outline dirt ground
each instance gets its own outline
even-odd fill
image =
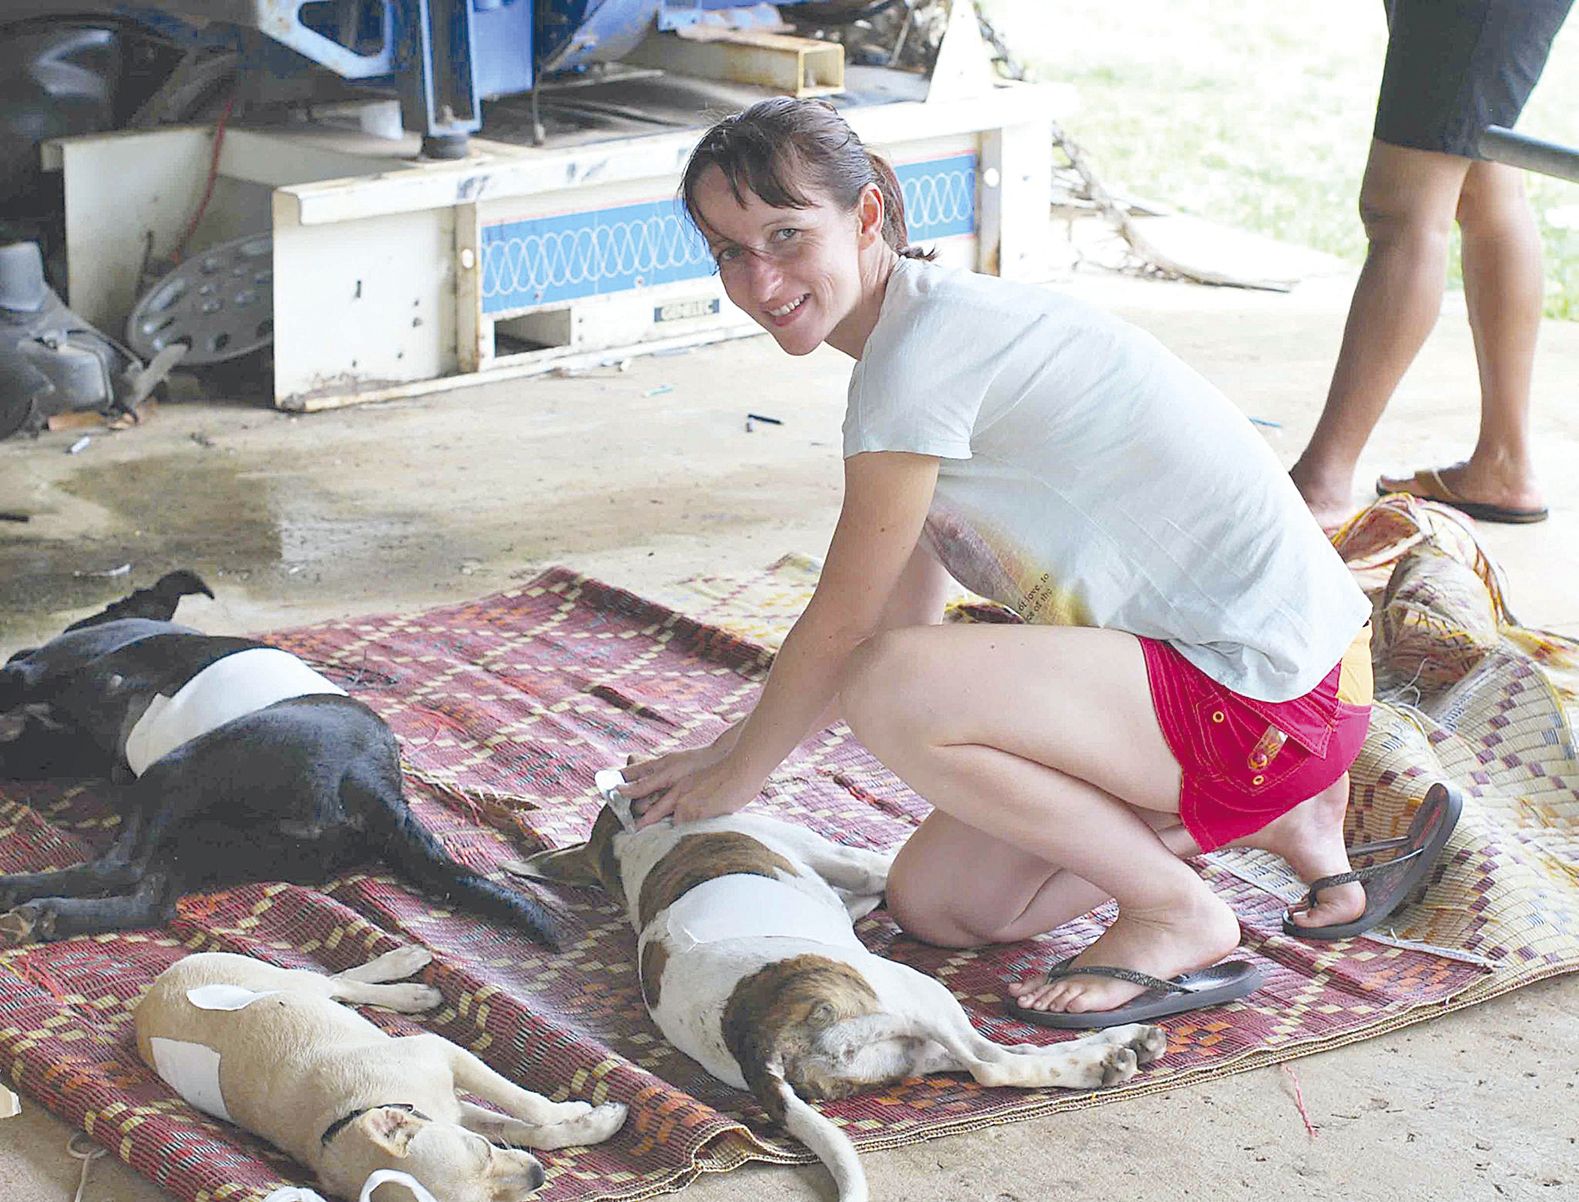
[[[66,454],[78,433],[0,444],[0,510],[31,514],[27,524],[0,524],[0,656],[177,565],[198,569],[217,590],[217,601],[185,604],[182,620],[216,631],[261,631],[363,612],[418,609],[495,590],[558,562],[661,599],[693,572],[749,572],[787,551],[822,552],[839,500],[839,431],[848,361],[829,349],[792,361],[759,337],[578,378],[508,383],[419,400],[298,418],[240,403],[193,399],[164,406],[151,423]],[[1306,1059],[1163,1094],[866,1156],[874,1197],[1028,1202],[1052,1197],[1386,1199],[1579,1197],[1577,981],[1548,981],[1475,1009]],[[1138,321],[1218,383],[1262,428],[1284,461],[1291,461],[1316,420],[1353,280],[1321,275],[1287,295],[1224,291],[1081,273],[1060,284]],[[1542,464],[1555,516],[1544,527],[1487,529],[1485,539],[1509,570],[1512,603],[1524,621],[1579,634],[1579,413],[1570,402],[1579,370],[1579,324],[1546,329],[1536,387]],[[1384,468],[1451,461],[1473,441],[1475,370],[1461,304],[1453,302],[1374,440],[1361,481]],[[68,1129],[26,1100],[23,1117],[0,1121],[0,1199],[71,1199],[79,1166],[64,1153]],[[807,1199],[831,1196],[821,1170],[760,1167],[697,1182],[688,1198]],[[152,1202],[162,1194],[110,1157],[94,1165],[84,1202]],[[783,425],[745,428],[747,410],[782,418]],[[1300,1091],[1316,1133],[1308,1134],[1294,1100]]]

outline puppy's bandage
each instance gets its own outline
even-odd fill
[[[183,1041],[154,1037],[149,1042],[158,1075],[191,1105],[207,1114],[230,1122],[234,1121],[224,1105],[219,1083],[220,1053],[203,1045]]]
[[[187,999],[198,1009],[228,1011],[238,1010],[261,998],[277,995],[280,991],[260,993],[233,985],[217,983],[189,989],[186,994]]]
[[[155,1037],[149,1041],[158,1075],[191,1105],[207,1114],[228,1121],[234,1121],[224,1104],[220,1089],[219,1076],[221,1058],[218,1052],[203,1045],[189,1042]],[[238,1011],[258,999],[277,995],[280,991],[260,993],[235,985],[216,983],[192,988],[186,992],[187,1000],[198,1009],[214,1011]]]
[[[853,932],[846,910],[823,903],[782,881],[754,874],[731,874],[711,879],[689,890],[668,908],[666,925],[671,951],[686,952],[701,944],[726,940],[785,937],[865,951]]]
[[[177,747],[228,722],[284,700],[305,696],[330,694],[345,696],[346,692],[292,655],[275,648],[260,647],[240,651],[222,658],[195,675],[172,696],[155,695],[127,738],[125,753],[129,768],[139,777],[152,764]]]

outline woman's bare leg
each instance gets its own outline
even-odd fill
[[[900,850],[891,868],[885,898],[886,908],[907,935],[945,948],[1016,942],[1049,932],[1111,900],[1111,895],[1068,869],[1054,865],[965,823],[940,810],[933,811]],[[1174,855],[1196,854],[1195,842],[1166,813],[1137,811]],[[968,891],[957,887],[961,881],[971,882]]]
[[[885,906],[903,930],[924,942],[953,948],[1015,942],[1047,933],[1113,899],[1110,895],[1067,868],[1059,868],[971,827],[941,811],[934,811],[899,851],[889,877]],[[1350,870],[1341,839],[1330,837],[1334,828],[1341,831],[1348,800],[1348,775],[1268,826],[1228,846],[1266,850],[1282,856],[1305,884]],[[1293,922],[1303,926],[1337,925],[1357,919],[1366,905],[1363,886],[1352,884],[1325,890],[1311,910],[1294,913]],[[1184,859],[1200,854],[1200,848],[1175,815],[1156,811],[1136,811],[1173,855]],[[1023,1005],[1039,1009],[1046,990],[1038,974],[1023,982],[1008,982],[1007,991]],[[957,888],[959,881],[972,882],[969,891]]]
[[[940,943],[1022,937],[1048,929],[1111,896],[1120,904],[1116,922],[1076,962],[1119,965],[1166,977],[1213,963],[1238,943],[1238,928],[1231,912],[1153,829],[1153,815],[1177,814],[1180,773],[1157,724],[1138,641],[1119,632],[1066,627],[914,627],[881,635],[859,652],[841,701],[853,730],[880,759],[946,816],[1002,845],[976,844],[984,858],[977,874],[953,865],[946,874],[927,874],[928,847],[960,831],[940,822],[913,850],[907,847],[890,878],[890,903],[908,929]],[[1103,1010],[1122,1004],[1141,990],[1127,982],[1076,977],[1053,987],[1044,1000],[1049,1009]],[[963,880],[984,903],[974,912],[929,903]],[[1342,854],[1341,811],[1338,826],[1325,837]]]
[[[1321,525],[1330,527],[1353,513],[1353,477],[1362,450],[1398,384],[1423,345],[1439,315],[1444,291],[1451,228],[1471,159],[1399,146],[1373,140],[1361,190],[1360,209],[1370,246],[1353,297],[1326,403],[1314,433],[1290,474]]]

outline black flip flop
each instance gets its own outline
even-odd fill
[[[1349,923],[1310,927],[1297,925],[1292,919],[1294,908],[1284,911],[1282,926],[1284,933],[1308,940],[1331,941],[1350,938],[1373,928],[1396,911],[1432,867],[1450,838],[1462,811],[1462,795],[1456,787],[1447,783],[1436,783],[1427,791],[1405,835],[1348,849],[1350,861],[1394,849],[1401,853],[1387,862],[1315,880],[1297,908],[1303,910],[1314,906],[1320,890],[1355,881],[1362,883],[1367,898],[1364,914]]]
[[[1448,505],[1479,521],[1509,524],[1531,524],[1545,521],[1549,516],[1548,507],[1522,508],[1503,506],[1488,502],[1478,502],[1461,497],[1447,485],[1440,475],[1440,469],[1427,469],[1418,470],[1413,476],[1403,478],[1380,477],[1375,485],[1378,498],[1403,492],[1418,499]]]
[[[1007,1009],[1024,1022],[1057,1029],[1095,1029],[1146,1021],[1239,1000],[1263,984],[1263,972],[1247,961],[1229,961],[1167,980],[1129,969],[1097,965],[1073,966],[1067,959],[1051,967],[1044,978],[1047,983],[1066,978],[1085,975],[1109,977],[1144,986],[1147,991],[1124,1005],[1105,1011],[1069,1012],[1038,1010],[1022,1006],[1012,999]]]

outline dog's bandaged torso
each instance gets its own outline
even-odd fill
[[[845,908],[831,900],[821,901],[785,881],[754,874],[737,873],[714,878],[690,889],[667,909],[666,929],[671,952],[684,952],[702,944],[734,939],[759,939],[767,937],[787,937],[802,941],[865,950],[853,931]]]
[[[149,1042],[158,1075],[192,1106],[203,1112],[226,1121],[234,1121],[224,1104],[220,1087],[220,1053],[202,1044],[153,1036]],[[186,990],[187,1001],[200,1010],[239,1011],[256,1000],[276,995],[278,991],[258,992],[239,986],[215,983]]]
[[[223,1102],[220,1086],[220,1054],[207,1046],[186,1041],[154,1037],[148,1040],[158,1075],[188,1103],[202,1112],[226,1121],[233,1121]]]
[[[345,691],[289,653],[275,648],[251,648],[227,655],[196,674],[172,696],[155,695],[126,740],[125,756],[132,773],[141,776],[148,767],[176,748],[224,724],[284,700],[311,695],[346,695]]]

